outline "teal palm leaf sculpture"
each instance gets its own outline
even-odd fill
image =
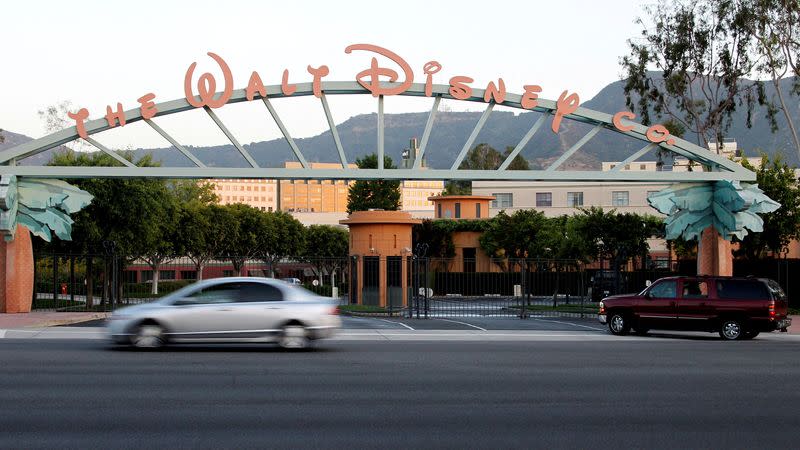
[[[772,212],[779,209],[781,205],[768,197],[755,185],[733,181],[719,181],[706,184],[677,184],[649,196],[648,203],[666,216],[666,239],[681,237],[687,240],[698,238],[704,229],[712,225],[725,240],[731,240],[734,236],[741,240],[750,232],[763,232],[763,219],[757,214]]]
[[[49,179],[31,179],[27,178],[19,179],[14,175],[4,176],[0,177],[0,232],[6,241],[12,241],[18,224],[25,226],[35,235],[40,237],[46,241],[51,241],[53,233],[62,240],[71,240],[71,233],[73,221],[69,215],[78,211],[89,204],[94,197],[90,194],[61,180]]]

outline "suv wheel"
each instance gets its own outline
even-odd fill
[[[612,334],[617,335],[625,335],[629,333],[631,326],[628,319],[624,314],[619,312],[615,312],[610,315],[608,323],[609,329]]]
[[[755,330],[746,331],[743,338],[748,340],[754,338],[760,334],[760,332]]]
[[[723,339],[728,340],[738,340],[744,338],[746,334],[741,320],[733,318],[729,318],[727,319],[723,319],[720,327],[719,334]]]

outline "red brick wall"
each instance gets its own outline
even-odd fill
[[[13,313],[30,312],[33,290],[33,260],[31,236],[27,228],[20,225],[17,229],[15,239],[10,242],[0,241],[0,313]]]

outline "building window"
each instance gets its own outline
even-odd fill
[[[442,205],[440,202],[437,206],[437,218],[442,218]]]
[[[645,171],[643,170],[647,170],[646,165],[647,164],[640,164],[640,170]]]
[[[629,206],[629,191],[612,191],[612,206]]]
[[[175,270],[160,270],[159,273],[159,278],[162,280],[174,280],[175,278]]]
[[[567,205],[571,207],[578,207],[583,206],[583,192],[567,192]]]
[[[197,277],[197,271],[191,270],[183,270],[179,273],[181,273],[181,279],[186,280],[195,280]]]
[[[493,193],[492,195],[496,198],[492,202],[491,207],[496,208],[504,208],[513,207],[513,193]]]
[[[460,202],[456,202],[455,205],[455,218],[460,218],[461,216],[461,206]]]
[[[481,205],[480,203],[476,203],[476,218],[481,218]]]
[[[552,193],[547,192],[545,193],[536,193],[536,207],[552,207]]]

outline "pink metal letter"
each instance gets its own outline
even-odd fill
[[[316,69],[309,65],[308,64],[307,70],[313,77],[312,88],[314,96],[320,98],[322,94],[321,87],[321,78],[329,74],[329,69],[327,65],[323,65]]]
[[[110,105],[107,106],[107,113],[105,117],[110,128],[116,127],[118,121],[120,126],[125,126],[126,122],[122,105],[119,101],[116,106],[116,112],[112,111],[112,109]]]
[[[622,118],[626,118],[632,120],[637,116],[633,113],[628,111],[620,111],[614,115],[612,121],[614,125],[619,131],[626,132],[633,130],[636,127],[632,126],[627,126],[622,123]]]
[[[155,98],[155,94],[151,93],[148,93],[138,99],[138,101],[140,104],[140,112],[143,119],[149,119],[155,116],[158,111],[155,107],[155,104],[151,101]]]
[[[84,121],[88,118],[89,114],[88,110],[86,108],[82,108],[76,113],[68,112],[68,116],[76,121],[76,126],[79,137],[86,139],[88,136],[87,130],[86,132]]]
[[[204,73],[198,80],[197,86],[200,101],[196,100],[192,92],[191,85],[191,81],[196,64],[196,62],[192,63],[187,70],[184,81],[184,88],[186,99],[190,105],[197,107],[208,106],[211,108],[218,108],[224,105],[232,95],[233,85],[232,75],[228,66],[222,58],[211,52],[206,53],[218,63],[223,73],[225,87],[222,93],[218,99],[214,99],[216,84],[215,78],[209,73]]]
[[[557,101],[557,107],[552,124],[552,129],[554,133],[558,133],[561,121],[564,116],[572,113],[579,107],[579,96],[575,93],[567,95],[568,91],[564,90]]]
[[[359,84],[366,89],[371,92],[374,97],[378,97],[381,95],[397,95],[406,91],[411,85],[413,81],[413,71],[407,62],[395,53],[387,49],[377,46],[369,44],[356,44],[346,47],[345,53],[349,54],[354,50],[363,50],[377,53],[388,58],[402,68],[405,78],[400,85],[392,88],[384,88],[380,86],[380,77],[383,76],[389,77],[389,81],[394,82],[398,80],[398,75],[396,71],[388,68],[379,67],[376,58],[372,58],[370,68],[358,73],[356,78]],[[366,77],[369,77],[369,82],[362,79]]]

